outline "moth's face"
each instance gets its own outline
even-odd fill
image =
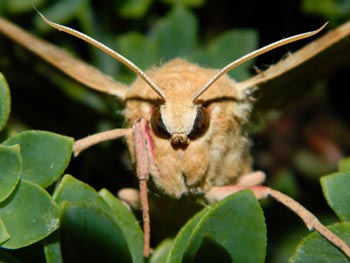
[[[185,148],[190,142],[199,138],[205,135],[210,125],[210,110],[208,106],[211,101],[219,100],[226,96],[229,91],[228,97],[236,97],[236,91],[230,84],[227,90],[220,89],[215,91],[208,90],[204,95],[197,100],[193,101],[193,96],[214,74],[215,70],[204,69],[180,59],[176,59],[166,64],[159,68],[148,71],[147,75],[153,80],[166,96],[167,100],[163,102],[157,95],[142,79],[138,79],[132,87],[128,95],[128,101],[134,101],[138,106],[140,116],[134,117],[130,124],[136,119],[142,117],[149,121],[154,135],[160,139],[167,139],[173,147],[178,148],[178,147]],[[128,119],[128,111],[125,114]],[[129,102],[130,106],[134,102]]]
[[[182,147],[188,145],[192,139],[193,140],[205,134],[209,126],[210,120],[209,114],[204,106],[195,104],[191,102],[184,103],[180,101],[171,101],[173,102],[166,103],[155,108],[151,117],[151,127],[155,135],[164,138],[169,139],[171,144],[175,147]]]

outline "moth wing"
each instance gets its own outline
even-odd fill
[[[31,34],[3,18],[0,17],[0,32],[42,58],[62,71],[74,79],[80,82],[90,88],[109,94],[114,95],[123,100],[125,99],[125,94],[128,88],[125,84],[117,82],[94,67],[76,58],[66,51],[61,48],[54,45]]]
[[[350,34],[350,21],[347,22],[306,45],[302,48],[294,53],[289,55],[274,65],[254,76],[238,84],[238,88],[244,90],[254,87],[258,87],[261,92],[261,96],[254,106],[258,111],[271,109],[277,107],[283,106],[294,97],[308,90],[309,86],[316,80],[329,74],[339,65],[350,64],[350,44],[349,40]]]

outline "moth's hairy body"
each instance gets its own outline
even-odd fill
[[[219,186],[234,183],[235,179],[242,175],[251,171],[251,159],[249,153],[249,143],[245,129],[246,124],[251,107],[250,97],[240,93],[236,86],[236,82],[226,75],[216,82],[210,90],[201,96],[199,103],[205,107],[210,119],[209,129],[201,136],[192,140],[186,145],[179,147],[170,143],[169,139],[159,137],[150,127],[151,135],[154,145],[154,155],[157,168],[158,166],[160,177],[153,174],[152,178],[156,186],[165,193],[173,197],[178,198],[187,193],[202,194],[213,186]],[[208,76],[213,76],[217,70],[203,68],[182,59],[175,59],[161,66],[150,69],[146,73],[159,87],[164,93],[168,99],[163,106],[162,117],[166,125],[170,125],[167,119],[171,120],[172,129],[178,133],[188,133],[195,113],[195,105],[191,99],[197,90],[208,81]],[[138,119],[143,118],[150,124],[153,111],[162,103],[151,88],[142,79],[137,78],[126,95],[127,102],[125,112],[125,117],[128,125],[132,126]],[[128,143],[131,155],[134,159],[134,142],[130,137]]]

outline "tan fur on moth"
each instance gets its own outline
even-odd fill
[[[201,136],[191,141],[185,147],[175,147],[165,138],[161,138],[152,131],[156,164],[160,171],[160,177],[152,177],[157,187],[170,196],[178,198],[187,193],[203,193],[213,186],[219,186],[233,183],[236,178],[251,171],[249,149],[249,140],[244,129],[251,107],[251,99],[248,93],[237,89],[235,81],[226,75],[222,77],[195,103],[191,99],[196,92],[209,80],[208,76],[212,76],[219,70],[207,69],[180,59],[175,59],[159,67],[153,68],[145,72],[166,95],[168,101],[163,104],[151,88],[140,77],[134,81],[126,95],[126,102],[125,117],[129,126],[141,117],[150,122],[155,107],[161,107],[163,120],[170,133],[187,134],[191,131],[196,114],[195,106],[204,104],[210,119],[209,129]],[[129,149],[134,149],[133,140],[128,140]]]

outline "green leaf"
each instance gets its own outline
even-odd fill
[[[179,233],[177,235],[173,243],[173,248],[170,250],[167,262],[170,263],[182,262],[183,257],[193,230],[202,218],[209,210],[209,208],[204,208],[188,221],[185,226],[183,226]]]
[[[104,210],[108,211],[109,207],[104,201],[92,187],[78,180],[70,175],[64,175],[62,179],[58,185],[53,195],[53,199],[62,207],[66,206],[68,204],[91,204],[96,206]],[[61,243],[58,239],[57,235],[53,235],[50,240],[46,240],[45,251],[45,256],[48,263],[61,263],[62,260],[63,262],[62,255]],[[75,253],[69,256],[75,256]]]
[[[87,184],[82,182],[70,175],[64,175],[64,176],[57,187],[53,195],[53,199],[60,205],[64,205],[64,203],[86,203],[95,204],[106,211],[110,211],[110,207],[96,191],[92,187]]]
[[[150,263],[163,263],[167,260],[169,253],[173,246],[173,239],[166,239],[160,243],[154,250],[150,259]]]
[[[338,172],[321,178],[321,183],[323,192],[326,199],[329,205],[334,211],[337,215],[342,221],[350,221],[350,193],[349,189],[350,181],[350,172]]]
[[[277,172],[276,176],[275,176],[270,180],[269,185],[271,188],[279,191],[284,193],[293,198],[295,198],[300,190],[297,182],[295,174],[290,170],[286,169],[281,169],[281,170]]]
[[[71,19],[79,12],[84,9],[88,1],[86,0],[77,0],[73,1],[69,0],[60,0],[62,1],[57,1],[47,8],[40,11],[48,18],[53,21],[60,24],[65,24]],[[41,32],[46,32],[53,29],[44,22],[42,20],[40,16],[35,16],[34,23],[35,27]]]
[[[342,159],[339,163],[339,167],[338,168],[339,172],[350,172],[350,157]]]
[[[7,199],[0,204],[0,216],[10,236],[8,240],[0,245],[5,248],[15,249],[27,246],[41,240],[57,229],[59,225],[59,208],[53,201],[48,193],[43,189],[37,185],[25,180],[21,180],[16,189]]]
[[[168,263],[185,262],[264,262],[266,251],[266,229],[262,210],[254,195],[248,190],[244,190],[232,195],[219,202],[211,207],[204,209],[193,217],[181,230],[175,239],[173,247],[169,254]]]
[[[6,227],[1,219],[0,220],[0,244],[4,242],[10,238],[10,235],[7,230]]]
[[[156,57],[155,46],[151,44],[149,40],[143,35],[135,32],[129,32],[117,38],[118,47],[118,51],[130,60],[137,64],[141,69],[147,69],[151,66],[157,62]]]
[[[334,20],[338,20],[340,19],[345,21],[345,20],[349,18],[350,7],[350,3],[349,0],[325,0],[321,1],[315,0],[306,0],[302,1],[302,7],[305,13],[320,15],[324,16],[328,20],[334,22]]]
[[[130,18],[139,18],[145,15],[145,14],[149,8],[152,2],[152,0],[128,0],[124,2],[120,8],[118,8],[118,13],[122,16]]]
[[[61,252],[61,248],[60,244],[59,235],[58,231],[57,231],[53,233],[44,240],[45,245],[44,248],[46,263],[63,263],[62,253]]]
[[[230,196],[213,206],[202,218],[193,230],[190,242],[184,257],[185,261],[191,261],[195,259],[199,262],[212,262],[217,259],[221,262],[231,261],[240,262],[264,262],[266,251],[266,228],[263,213],[261,208],[253,193],[249,190],[244,190]],[[214,249],[219,253],[214,253],[212,249]]]
[[[63,206],[61,221],[60,234],[62,251],[64,262],[132,262],[131,257],[127,243],[120,229],[115,223],[111,216],[107,214],[99,207],[94,204],[67,204]]]
[[[152,46],[154,45],[158,53],[158,58],[163,60],[167,60],[178,57],[185,57],[189,55],[197,46],[197,22],[195,16],[187,9],[180,5],[176,5],[165,17],[157,21],[150,33]]]
[[[54,200],[63,207],[72,206],[78,206],[77,210],[84,211],[89,215],[86,218],[86,222],[81,221],[81,226],[77,226],[78,228],[85,227],[84,224],[89,224],[89,227],[95,228],[94,232],[98,230],[99,226],[93,224],[99,224],[100,221],[111,221],[108,226],[110,235],[118,234],[118,237],[105,237],[107,238],[121,243],[126,242],[127,246],[128,255],[132,258],[132,262],[143,262],[143,257],[142,253],[143,245],[143,235],[138,222],[131,212],[116,198],[109,192],[104,189],[98,193],[90,186],[80,181],[69,175],[64,175],[54,194]],[[84,253],[79,249],[83,249],[83,247],[77,247],[76,254],[69,250],[68,251],[69,257],[79,257],[79,253]],[[102,253],[105,248],[99,247],[95,249],[95,253]],[[67,251],[67,245],[64,249],[62,246],[62,251]],[[106,234],[96,232],[94,235]],[[66,260],[64,252],[62,257]],[[88,246],[87,242],[82,246]],[[78,217],[77,220],[74,224],[78,224]],[[114,257],[114,253],[110,256]]]
[[[5,250],[1,248],[0,249],[0,262],[3,263],[23,263],[23,262],[18,260],[12,256]]]
[[[19,181],[22,167],[20,154],[20,150],[18,145],[10,146],[6,146],[0,145],[0,198],[0,202],[7,198],[14,190]]]
[[[181,4],[190,7],[199,7],[203,5],[206,1],[204,0],[162,0],[162,2],[169,4],[175,5],[177,4]]]
[[[303,173],[311,178],[315,178],[319,179],[321,176],[325,174],[330,173],[335,169],[334,165],[330,163],[325,161],[322,157],[309,150],[301,149],[295,153],[293,162],[297,169]]]
[[[9,117],[11,105],[10,92],[6,80],[2,74],[0,72],[0,130],[2,130],[5,126]]]
[[[135,217],[125,205],[118,199],[107,190],[103,188],[99,193],[102,197],[109,205],[112,211],[110,213],[113,218],[114,222],[116,222],[120,228],[128,244],[132,258],[134,263],[143,262],[143,253],[142,255],[143,247],[143,233],[140,226],[139,222],[137,221]]]
[[[199,53],[195,54],[194,59],[203,65],[213,68],[222,68],[231,62],[256,49],[258,45],[258,38],[257,34],[255,30],[240,30],[236,29],[236,30],[227,31],[211,41],[209,45]],[[243,64],[229,73],[233,78],[237,80],[241,80],[245,79],[250,76],[249,70],[255,61],[252,60]]]
[[[317,232],[313,232],[315,233],[310,234],[299,243],[298,247],[293,255],[289,261],[290,263],[309,262],[326,263],[330,262],[334,263],[349,262],[349,260],[342,252],[323,237]],[[349,244],[350,236],[350,223],[346,222],[333,225],[328,228],[338,236]]]
[[[18,14],[26,12],[33,12],[33,6],[37,7],[38,9],[45,1],[43,0],[13,0],[9,1],[6,1],[7,6],[6,7],[9,12],[14,14]]]
[[[73,140],[72,138],[45,131],[26,131],[15,135],[4,142],[5,145],[12,145],[19,144],[22,160],[23,167],[22,170],[22,178],[33,182],[45,188],[53,183],[60,177],[70,161],[73,144]]]

